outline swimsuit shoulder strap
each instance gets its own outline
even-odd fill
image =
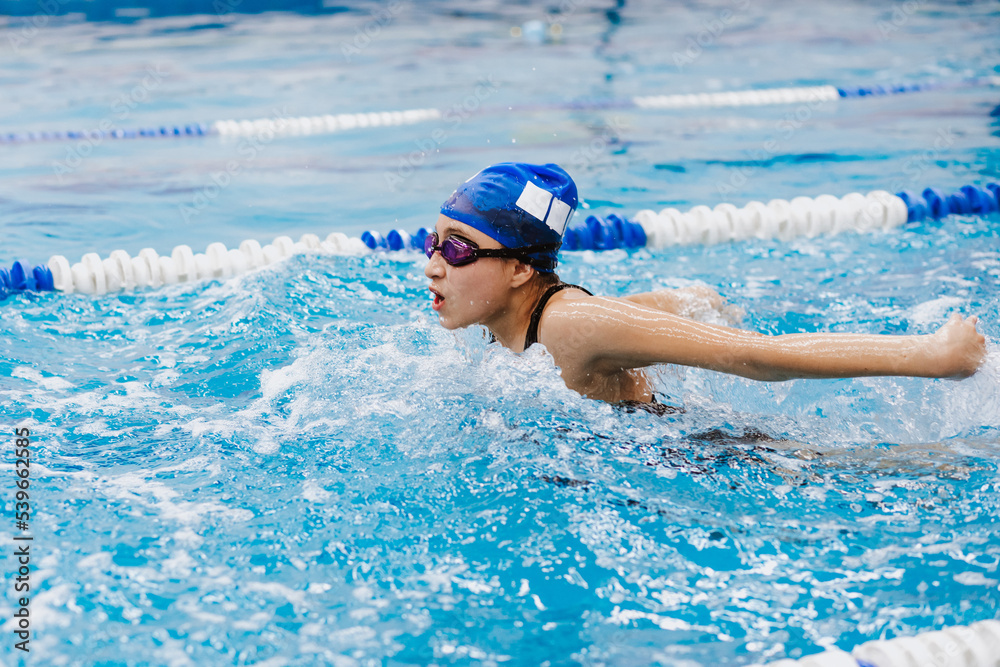
[[[562,290],[570,288],[580,290],[591,296],[591,292],[579,286],[566,283],[558,283],[549,287],[543,294],[532,313],[526,335],[524,348],[525,350],[533,344],[537,342],[538,329],[539,323],[545,307],[553,295]]]

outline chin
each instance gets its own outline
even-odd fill
[[[443,316],[439,315],[439,322],[441,326],[447,330],[453,330],[457,329],[462,328],[463,325],[457,323],[447,316]]]
[[[479,324],[478,320],[466,318],[457,318],[453,316],[439,314],[439,322],[442,327],[448,330],[454,330],[467,328],[472,325]]]

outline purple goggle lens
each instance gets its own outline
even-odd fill
[[[428,258],[432,258],[434,251],[439,251],[444,259],[449,265],[458,266],[473,262],[478,259],[477,250],[479,250],[477,246],[462,241],[451,236],[439,244],[437,232],[431,232],[424,241],[424,251]]]
[[[450,237],[438,244],[439,237],[436,232],[431,232],[424,240],[424,251],[429,260],[437,250],[445,261],[452,266],[460,266],[474,262],[481,258],[514,258],[536,266],[550,270],[555,266],[555,260],[538,260],[531,257],[532,252],[549,252],[558,249],[560,244],[548,244],[515,249],[480,249],[475,243],[460,240],[454,237]]]

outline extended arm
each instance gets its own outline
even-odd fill
[[[778,381],[796,378],[823,378],[892,375],[932,377],[965,377],[975,372],[985,355],[985,340],[975,329],[976,318],[963,319],[956,315],[935,334],[919,336],[895,336],[825,333],[770,336],[727,327],[698,322],[618,299],[592,298],[573,302],[550,319],[555,328],[565,328],[566,338],[552,350],[557,362],[563,355],[598,372],[611,373],[618,369],[642,367],[658,363],[671,363],[701,367],[765,381]]]
[[[753,369],[754,374],[748,376],[768,380],[781,380],[797,378],[826,378],[892,375],[943,378],[965,378],[976,372],[985,355],[985,338],[976,331],[976,317],[964,319],[956,314],[935,334],[902,336],[828,333],[802,334],[786,334],[774,337],[762,336],[747,350],[747,367]]]

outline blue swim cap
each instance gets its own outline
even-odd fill
[[[562,242],[562,236],[578,203],[577,188],[571,177],[556,164],[536,165],[521,163],[500,163],[484,169],[462,184],[441,207],[441,214],[479,230],[510,249],[526,249],[525,261],[544,273],[552,273],[557,263],[557,254]]]

